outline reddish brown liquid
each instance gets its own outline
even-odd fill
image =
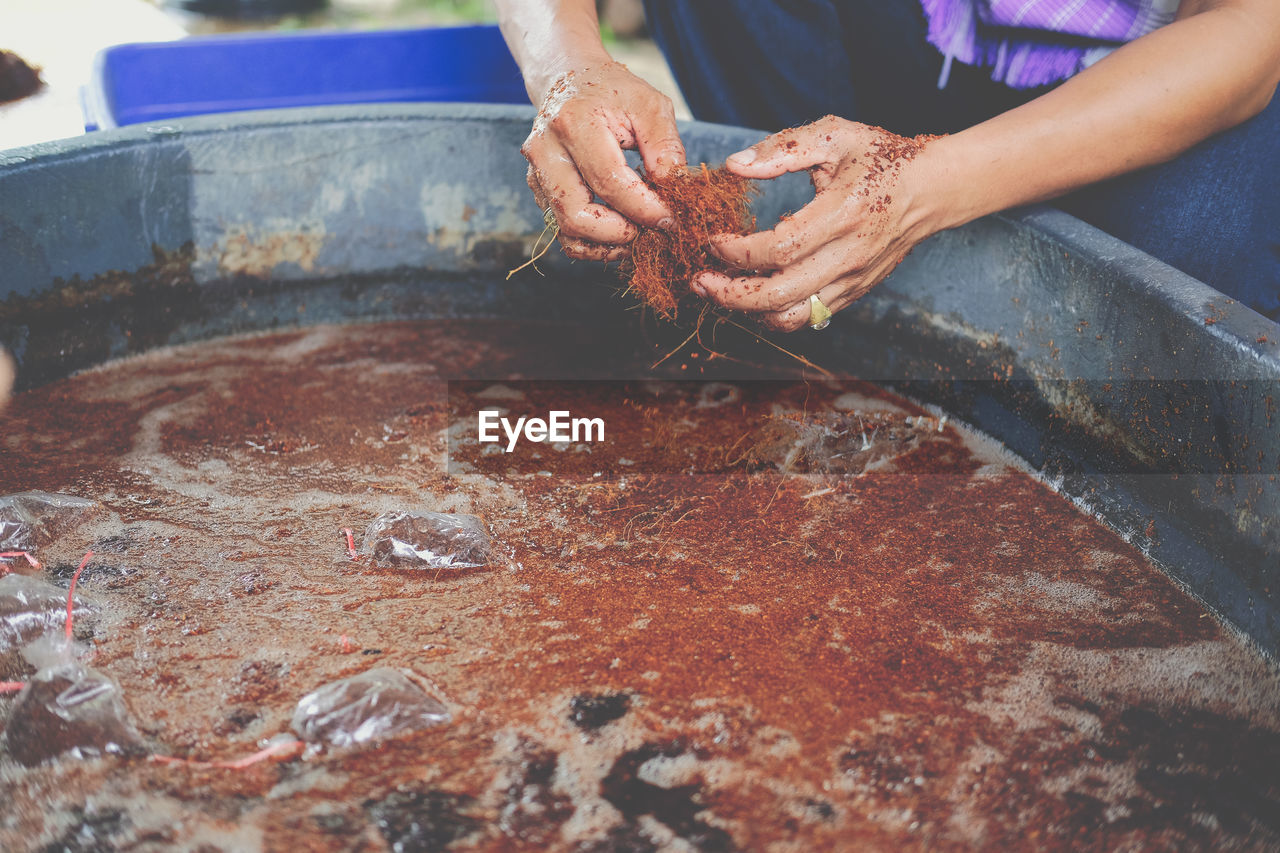
[[[237,758],[288,727],[297,699],[322,684],[376,666],[405,667],[431,681],[455,720],[384,744],[231,771],[160,765],[140,758],[62,759],[28,770],[0,755],[0,848],[18,850],[90,837],[105,848],[211,844],[220,849],[483,849],[890,849],[1012,845],[1063,849],[1280,845],[1280,677],[1127,544],[976,439],[871,386],[797,385],[769,393],[635,387],[602,396],[574,386],[507,384],[507,408],[563,406],[606,420],[608,441],[588,448],[527,445],[508,457],[460,440],[444,465],[449,414],[484,406],[486,382],[446,391],[446,377],[508,377],[538,369],[570,375],[588,359],[565,332],[495,325],[387,324],[291,332],[155,352],[20,395],[3,416],[0,491],[55,490],[100,500],[110,514],[40,554],[51,577],[65,580],[88,546],[98,553],[80,583],[102,614],[92,625],[93,666],[120,683],[135,722],[153,751],[197,759]],[[384,569],[349,560],[341,532],[395,509],[473,512],[485,519],[502,557],[488,568],[444,573]],[[808,425],[862,420],[883,430],[836,469],[787,450]]]

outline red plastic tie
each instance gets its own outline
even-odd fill
[[[26,551],[11,551],[7,552],[0,552],[0,559],[4,559],[20,557],[25,558],[32,567],[37,569],[41,568],[40,562],[32,555]]]
[[[304,746],[303,742],[295,740],[272,745],[235,761],[201,761],[171,756],[157,755],[149,756],[152,761],[165,764],[179,764],[199,768],[214,768],[221,769],[242,770],[282,753],[296,750]]]
[[[85,555],[82,561],[72,577],[68,593],[67,604],[65,630],[65,635],[67,639],[71,639],[73,630],[73,599],[74,593],[79,576],[94,555],[94,551],[90,550]]]

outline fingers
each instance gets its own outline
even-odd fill
[[[587,184],[607,205],[632,222],[654,228],[671,214],[654,192],[626,162],[622,149],[613,134],[601,127],[595,127],[589,130],[583,129],[566,140],[566,150]]]
[[[771,329],[784,332],[795,331],[812,323],[812,307],[811,300],[807,298],[781,311],[762,314],[758,318],[762,324]],[[827,285],[818,291],[818,298],[834,314],[855,300],[844,298],[845,290],[850,284],[848,277]]]
[[[833,314],[843,309],[869,291],[876,280],[858,273],[840,278],[819,288],[815,292]],[[810,294],[806,293],[803,297],[790,302],[781,309],[757,312],[759,321],[768,328],[778,331],[791,332],[809,325],[811,317]],[[727,289],[731,288],[733,280],[723,274],[711,272],[700,274],[696,285],[706,289],[708,298],[721,302],[712,295],[718,286]]]
[[[575,259],[605,261],[621,259],[629,254],[629,248],[625,245],[614,245],[596,242],[569,234],[558,228],[557,236],[565,255]],[[546,195],[536,177],[536,171],[531,164],[528,171],[527,181],[534,194],[537,205],[545,210],[549,205]],[[592,207],[599,207],[599,205],[589,205],[588,209]]]
[[[826,284],[862,268],[864,261],[854,252],[857,247],[849,247],[836,243],[825,245],[813,254],[769,276],[731,276],[712,271],[705,271],[695,275],[692,285],[707,298],[726,308],[756,313],[781,311],[803,300]]]
[[[596,243],[570,237],[561,236],[560,240],[564,254],[569,257],[578,260],[603,261],[613,261],[620,260],[628,256],[630,251],[629,246],[615,246]]]
[[[753,146],[729,156],[725,161],[729,170],[743,177],[758,179],[771,179],[786,173],[806,170],[824,164],[840,160],[840,143],[843,135],[839,120],[829,116],[809,125],[788,129],[772,135]]]
[[[732,277],[717,271],[704,271],[694,276],[690,287],[709,300],[723,307],[753,313],[780,311],[806,297],[821,284],[810,276],[799,276],[794,271],[781,273],[768,277]]]
[[[599,243],[622,244],[631,241],[638,233],[636,227],[619,213],[593,201],[591,193],[566,151],[557,142],[544,138],[526,143],[526,155],[530,160],[528,182],[540,207],[544,209],[549,205],[554,211],[561,234],[568,237],[588,240]]]
[[[810,296],[816,295],[834,313],[859,298],[890,273],[920,237],[912,232],[903,212],[909,209],[895,189],[902,164],[893,165],[893,157],[882,152],[888,132],[828,116],[808,126],[782,131],[727,159],[730,170],[745,178],[765,179],[809,169],[818,192],[810,203],[769,231],[741,236],[723,233],[712,238],[710,247],[722,261],[744,271],[775,271],[765,275],[703,271],[692,278],[693,289],[722,307],[757,314],[765,325],[790,332],[811,322]]]
[[[549,95],[522,150],[534,168],[530,186],[554,207],[563,235],[589,243],[622,244],[634,238],[637,226],[668,227],[672,213],[629,165],[622,150],[637,148],[648,174],[665,175],[686,165],[685,151],[679,137],[671,101],[617,63],[609,62],[570,73],[573,82],[559,90],[556,99]]]
[[[816,195],[812,201],[789,218],[778,223],[773,229],[746,235],[718,235],[712,238],[711,247],[715,254],[728,263],[743,270],[777,270],[789,266],[846,233],[858,219],[858,198],[838,192],[824,192]]]
[[[712,249],[726,262],[743,269],[783,269],[847,232],[857,217],[858,199],[847,193],[826,190],[827,180],[808,205],[770,230],[744,236],[726,235],[712,239]],[[767,138],[755,146],[730,156],[726,162],[732,171],[745,177],[768,179],[789,172],[816,169],[828,177],[842,157],[843,134],[838,120],[829,117],[804,127],[786,130]]]
[[[892,271],[896,263],[879,263],[870,270],[844,276],[822,287],[817,292],[819,298],[834,315],[861,298]],[[790,332],[810,325],[811,305],[807,295],[804,299],[777,312],[766,312],[759,316],[760,322],[770,328],[779,331]]]
[[[669,98],[653,99],[648,109],[637,112],[633,121],[636,142],[647,173],[659,177],[665,177],[686,166],[686,154],[676,126],[674,109]]]

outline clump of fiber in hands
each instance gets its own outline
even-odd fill
[[[710,237],[723,233],[745,235],[755,230],[755,221],[749,211],[749,200],[755,190],[751,182],[722,168],[710,169],[703,163],[700,170],[683,170],[664,177],[646,176],[645,181],[672,212],[675,224],[668,230],[641,226],[622,271],[632,291],[661,317],[674,319],[680,299],[690,292],[689,283],[692,276],[702,270],[730,271],[730,267],[710,251]]]

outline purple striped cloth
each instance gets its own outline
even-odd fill
[[[1030,88],[1063,80],[1092,64],[1122,44],[1173,21],[1180,0],[921,0],[928,23],[928,40],[946,56],[938,88],[945,87],[953,61],[991,68],[991,78],[1015,88]]]

